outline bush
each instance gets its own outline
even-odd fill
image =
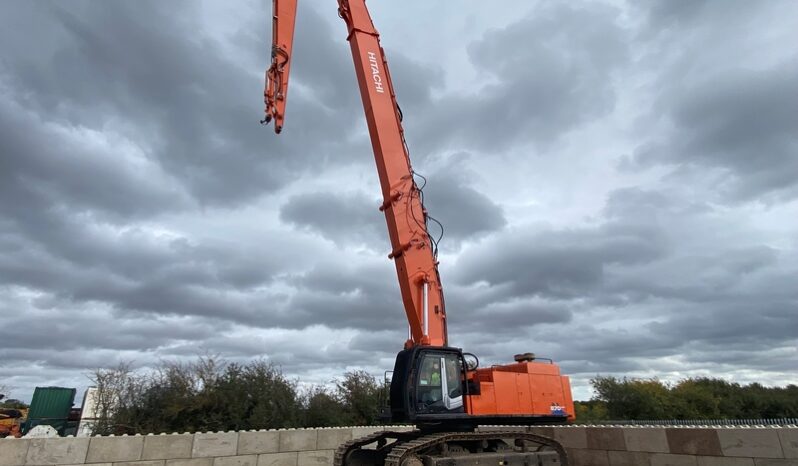
[[[789,418],[798,416],[798,386],[792,385],[785,387],[765,387],[756,383],[745,386],[720,379],[708,378],[683,379],[674,385],[665,384],[656,379],[635,379],[608,377],[596,377],[590,381],[596,394],[588,406],[579,407],[590,420],[654,420],[677,419],[744,419]],[[598,406],[603,407],[605,418],[595,418],[602,413]]]
[[[131,372],[127,363],[113,369],[98,369],[90,377],[97,387],[99,420],[94,434],[123,433],[145,433],[263,429],[300,426],[303,417],[301,399],[297,392],[296,383],[285,378],[279,368],[260,360],[245,365],[229,364],[215,357],[204,357],[191,364],[164,362],[150,374],[138,374]]]
[[[99,418],[93,434],[148,433],[269,429],[291,427],[322,427],[372,424],[376,422],[383,393],[375,378],[363,371],[348,372],[331,390],[324,387],[312,387],[303,393],[298,390],[297,383],[286,378],[278,367],[259,359],[247,364],[228,363],[216,357],[202,357],[192,363],[162,362],[154,371],[145,374],[132,371],[128,362],[111,369],[97,369],[90,377],[97,389]]]

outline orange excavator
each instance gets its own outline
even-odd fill
[[[389,257],[395,264],[403,302],[409,325],[408,339],[397,356],[390,387],[390,421],[397,423],[414,423],[418,428],[410,432],[381,432],[343,444],[335,454],[336,466],[375,465],[408,466],[436,465],[459,466],[483,464],[516,465],[568,464],[563,447],[551,438],[530,434],[523,427],[499,431],[479,428],[488,425],[526,425],[566,423],[575,419],[569,379],[551,360],[537,358],[531,353],[517,354],[512,363],[481,368],[476,356],[449,345],[445,304],[437,260],[437,242],[428,229],[429,217],[423,203],[423,195],[412,167],[402,125],[402,113],[398,105],[384,52],[364,0],[338,0],[338,14],[345,21],[384,201],[378,209],[384,213],[392,247]],[[278,134],[283,128],[291,62],[297,0],[274,0],[272,60],[266,75],[264,124],[272,122]]]

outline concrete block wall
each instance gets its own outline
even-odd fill
[[[335,449],[343,442],[385,429],[381,427],[347,427],[340,428],[264,430],[256,431],[190,433],[162,435],[93,437],[89,438],[0,439],[0,466],[307,466],[331,466]],[[798,466],[798,428],[683,427],[593,426],[531,427],[529,431],[554,438],[567,448],[572,466]],[[514,427],[488,427],[483,430],[518,429]],[[395,427],[391,430],[412,430],[412,427]]]
[[[790,427],[695,427],[581,426],[564,426],[560,427],[535,427],[528,429],[535,433],[552,437],[561,443],[568,450],[571,466],[798,466],[798,428]]]
[[[78,438],[73,437],[36,439],[0,439],[0,466],[74,466],[79,465],[108,466],[332,466],[335,449],[346,441],[384,429],[384,427],[347,427],[342,428],[292,429],[228,432],[218,432]],[[412,427],[400,427],[399,430],[412,430]]]

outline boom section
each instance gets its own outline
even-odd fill
[[[288,82],[295,24],[297,0],[273,0],[273,15],[271,64],[266,73],[264,95],[265,115],[261,123],[270,123],[273,119],[275,132],[279,134],[283,128],[288,88]]]
[[[427,213],[422,203],[421,193],[416,183],[405,140],[401,117],[384,52],[380,45],[378,33],[373,24],[364,0],[338,0],[340,17],[346,22],[351,50],[384,201],[380,209],[385,215],[392,248],[389,258],[394,260],[410,331],[406,347],[421,345],[448,346],[446,319],[442,288],[432,241],[427,228]]]
[[[416,183],[405,141],[401,118],[383,49],[379,46],[379,36],[373,25],[364,0],[338,0],[339,14],[347,24],[348,35],[384,201],[379,210],[384,212],[392,249],[389,258],[395,262],[402,299],[409,325],[409,335],[405,348],[421,345],[448,346],[445,306],[433,243],[427,228],[427,213],[422,202],[421,192]],[[283,126],[296,13],[297,0],[274,0],[272,62],[266,74],[264,123],[275,122],[275,132],[280,133]]]

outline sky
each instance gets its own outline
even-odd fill
[[[798,29],[798,1],[694,0],[537,2],[533,1],[394,2],[368,1],[388,59],[415,170],[429,179],[424,192],[428,211],[445,225],[439,259],[452,344],[478,355],[483,365],[509,362],[515,353],[530,352],[556,360],[572,380],[575,399],[589,399],[594,376],[656,377],[667,382],[702,376],[773,385],[798,384]],[[263,357],[305,384],[325,384],[349,370],[363,369],[381,378],[404,343],[407,330],[383,215],[377,209],[382,200],[343,22],[332,0],[300,1],[285,128],[280,136],[261,126],[263,75],[271,56],[271,1],[53,1],[10,1],[0,4],[0,319],[4,336],[0,350],[0,381],[16,398],[29,399],[35,386],[87,387],[91,370],[127,362],[144,371],[164,361],[189,361],[204,353],[243,362]]]

